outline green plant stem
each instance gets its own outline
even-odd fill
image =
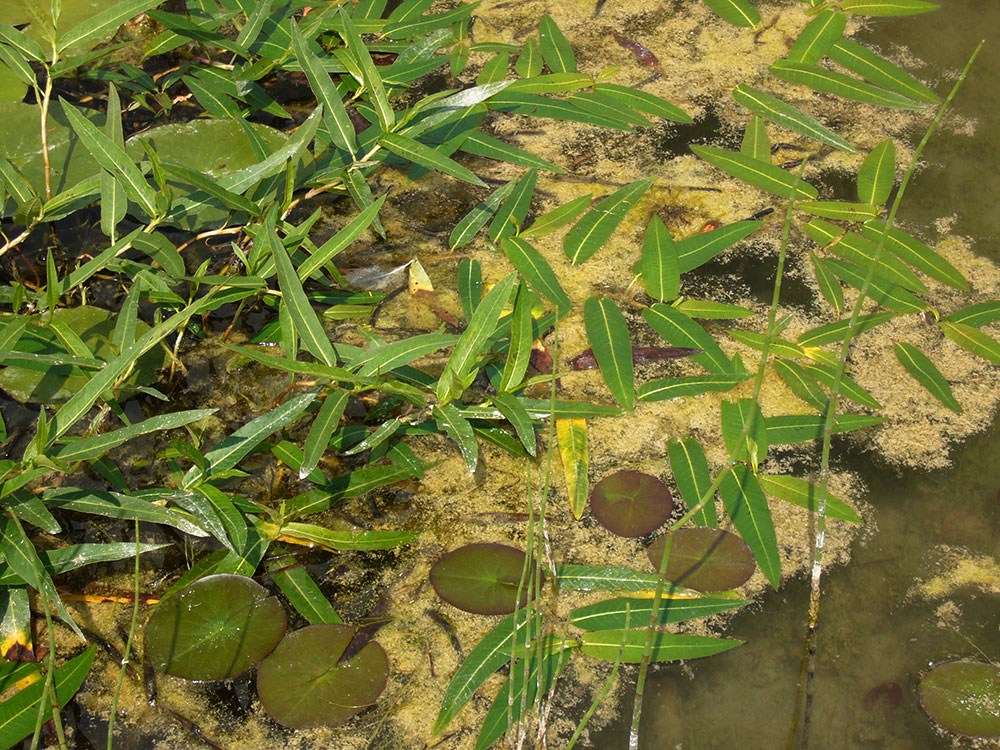
[[[631,606],[627,601],[625,613],[625,623],[623,631],[623,639],[611,672],[605,681],[601,689],[577,726],[565,750],[572,750],[586,726],[599,706],[606,698],[613,684],[621,665],[630,625]]]
[[[137,519],[134,524],[135,541],[136,547],[133,586],[133,607],[129,633],[126,642],[116,687],[112,700],[110,712],[107,739],[107,750],[113,750],[113,735],[119,699],[129,661],[137,625],[140,594],[140,552],[139,523]]]
[[[637,750],[644,692],[660,610],[667,581],[666,575],[672,543],[672,533],[680,528],[704,508],[708,502],[714,502],[714,496],[735,456],[737,450],[749,433],[751,422],[746,422],[732,452],[728,457],[727,469],[720,471],[698,502],[671,526],[666,538],[658,572],[658,579],[652,602],[651,610],[635,692],[629,738],[629,750]],[[775,334],[777,312],[790,232],[791,220],[794,211],[795,199],[790,197],[785,216],[772,300],[769,310],[767,332],[756,374],[752,399],[757,402],[762,386],[771,344]],[[807,160],[803,160],[798,175],[800,180]]]
[[[838,363],[830,390],[824,425],[820,476],[818,486],[816,516],[816,532],[811,577],[807,632],[804,642],[793,720],[787,745],[788,750],[794,749],[799,733],[799,721],[801,720],[801,746],[804,750],[808,745],[812,686],[815,670],[816,634],[818,626],[821,595],[821,583],[826,527],[826,508],[831,444],[837,404],[851,343],[857,331],[859,319],[888,235],[918,160],[966,77],[983,45],[982,40],[969,59],[966,65],[914,152],[886,219],[863,284],[853,307],[847,336],[843,340],[838,356]]]
[[[41,98],[40,117],[40,133],[46,202],[52,199],[51,176],[51,166],[48,151],[48,130],[47,126],[49,105],[51,100],[52,86],[52,78],[46,65],[45,74],[45,83]],[[54,51],[53,53],[52,65],[58,60]]]

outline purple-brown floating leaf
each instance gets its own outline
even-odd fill
[[[590,498],[592,514],[600,524],[616,535],[627,537],[638,537],[648,534],[663,524],[670,516],[673,506],[672,496],[668,488],[656,478],[638,471],[621,471],[603,478],[594,488]]]
[[[295,729],[336,725],[344,722],[373,704],[385,688],[389,669],[388,659],[382,647],[376,641],[368,641],[355,655],[339,663],[356,631],[354,627],[338,624],[320,624],[305,627],[288,635],[260,665],[257,676],[258,695],[266,711],[281,725]]]
[[[697,527],[683,529],[673,532],[673,540],[669,557],[666,577],[675,583],[702,592],[714,592],[734,589],[746,582],[752,576],[755,566],[753,555],[746,543],[736,535],[717,528]],[[662,535],[646,550],[654,568],[659,569],[666,537]]]
[[[647,363],[664,360],[692,356],[703,353],[701,349],[686,347],[642,347],[632,346],[633,359],[635,363]],[[592,369],[597,367],[597,361],[592,349],[589,348],[570,360],[571,369],[576,370]]]
[[[200,681],[225,679],[240,674],[256,664],[275,648],[286,630],[286,614],[277,599],[269,595],[266,589],[247,577],[227,574],[220,574],[202,578],[161,603],[154,611],[145,629],[145,651],[155,668],[165,673],[191,680]]]
[[[918,694],[923,708],[934,721],[950,730],[974,737],[1000,737],[1000,665],[966,661],[951,661],[936,665],[923,676],[918,686]]]
[[[476,543],[459,548],[447,554],[437,561],[430,571],[430,580],[437,594],[444,600],[458,608],[471,613],[488,615],[509,614],[525,604],[527,599],[526,591],[522,591],[518,606],[518,591],[525,559],[525,552],[509,546],[493,543]]]

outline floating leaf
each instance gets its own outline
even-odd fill
[[[592,199],[591,195],[582,195],[538,217],[528,228],[521,231],[518,236],[522,238],[538,237],[547,235],[570,223],[589,206]]]
[[[538,292],[555,304],[561,315],[571,310],[572,305],[551,267],[540,253],[529,243],[520,237],[510,237],[502,240],[501,246],[505,254],[524,279]]]
[[[544,15],[539,25],[539,40],[543,59],[545,63],[553,73],[574,73],[576,69],[576,62],[571,46],[556,24],[548,15]]]
[[[699,233],[676,242],[679,269],[681,273],[685,273],[698,267],[746,237],[761,226],[761,221],[740,221],[703,233]]]
[[[581,591],[624,591],[635,592],[652,590],[656,587],[658,578],[657,574],[638,571],[624,567],[561,565],[557,569],[558,584],[562,588]]]
[[[699,395],[708,392],[727,392],[751,377],[750,373],[738,373],[712,374],[688,376],[655,380],[644,383],[639,387],[638,396],[641,401],[652,402],[663,401],[682,397]]]
[[[621,597],[607,600],[575,609],[570,612],[570,622],[577,627],[586,630],[613,629],[626,627],[626,610],[628,610],[628,623],[630,627],[640,624],[644,626],[648,625],[652,606],[652,599],[628,598]],[[748,602],[739,599],[702,597],[694,598],[671,598],[668,591],[661,602],[658,615],[658,624],[663,625],[703,617],[744,606]]]
[[[734,99],[755,114],[834,147],[855,154],[857,150],[841,137],[795,107],[777,98],[744,84],[739,84],[733,91]],[[769,159],[761,159],[759,155],[753,153],[752,157],[758,161],[765,162],[770,166]]]
[[[632,409],[634,405],[634,367],[628,329],[624,316],[612,300],[605,298],[590,297],[584,304],[585,325],[588,339],[598,363],[603,379],[618,402],[626,409]]]
[[[897,357],[910,374],[919,382],[934,396],[952,410],[958,413],[962,413],[962,408],[952,393],[947,381],[930,359],[914,346],[903,342],[896,342],[893,347]]]
[[[573,264],[582,263],[593,255],[612,235],[624,217],[636,204],[653,182],[655,178],[649,178],[631,183],[621,188],[600,202],[577,222],[564,238],[563,249],[567,257]]]
[[[753,555],[745,542],[736,535],[717,528],[698,527],[680,529],[657,539],[646,551],[654,569],[659,570],[667,536],[672,538],[666,577],[675,583],[700,592],[714,592],[735,589],[747,582],[756,568]]]
[[[896,228],[890,228],[884,247],[902,261],[916,268],[929,276],[953,287],[963,290],[969,290],[968,283],[959,271],[930,247],[903,231]],[[869,221],[862,228],[862,234],[873,242],[878,242],[883,234],[884,223],[876,221]]]
[[[833,8],[828,8],[819,12],[813,20],[799,34],[788,53],[788,59],[797,62],[813,63],[826,56],[830,48],[843,34],[846,24],[846,15]]]
[[[757,477],[763,490],[769,495],[812,511],[816,513],[818,506],[818,487],[812,483],[798,477],[785,475],[758,474]],[[860,519],[854,511],[843,501],[827,492],[826,501],[826,513],[828,517],[836,518],[854,523],[860,523]]]
[[[705,0],[705,2],[715,13],[728,22],[741,27],[754,28],[760,23],[760,16],[754,5],[747,0]]]
[[[669,305],[658,303],[643,311],[643,316],[646,321],[657,333],[674,346],[690,347],[703,350],[703,354],[696,355],[691,358],[713,374],[727,374],[732,372],[733,366],[714,339],[698,324],[683,313]]]
[[[518,606],[523,606],[527,600],[527,591],[522,589],[518,597],[518,590],[525,564],[525,553],[510,546],[493,543],[475,543],[458,548],[439,559],[431,569],[429,576],[436,593],[445,601],[464,611],[483,615],[511,614]]]
[[[926,104],[888,90],[880,88],[843,74],[832,71],[814,64],[798,63],[780,60],[771,65],[770,69],[776,76],[792,83],[801,84],[820,92],[834,94],[850,100],[868,103],[886,107],[909,109],[921,109]]]
[[[965,324],[944,320],[939,323],[945,335],[961,347],[995,364],[1000,364],[1000,342],[975,328]]]
[[[790,444],[816,439],[822,439],[825,425],[825,417],[818,415],[782,415],[765,418],[768,440],[771,445]],[[836,417],[832,432],[836,434],[877,425],[886,422],[885,418],[865,415],[849,414],[841,414]]]
[[[677,106],[661,98],[642,90],[610,83],[598,83],[593,88],[594,92],[602,95],[606,98],[616,101],[626,106],[644,113],[681,123],[692,123],[694,119]]]
[[[835,313],[839,316],[844,306],[843,291],[838,280],[823,260],[810,251],[810,256],[821,293],[834,309]]]
[[[588,492],[588,464],[587,424],[584,418],[556,418],[556,431],[559,449],[563,465],[570,505],[575,518],[580,519],[584,510]]]
[[[753,310],[740,306],[704,300],[698,300],[686,297],[675,305],[677,309],[692,318],[709,319],[735,319],[752,316],[756,314]]]
[[[720,487],[720,491],[727,513],[743,539],[750,547],[757,563],[772,586],[777,588],[780,581],[780,557],[773,522],[766,498],[755,476],[748,466],[737,464],[725,470]]]
[[[647,226],[641,257],[641,269],[643,280],[647,293],[656,300],[664,302],[674,299],[678,295],[680,279],[679,262],[677,250],[668,230],[660,218],[654,214]]]
[[[287,635],[259,666],[257,676],[258,695],[265,710],[281,725],[295,729],[341,724],[376,702],[385,687],[389,671],[389,664],[385,652],[376,641],[367,641],[356,654],[341,662],[358,628],[340,624],[319,624],[306,627]]]
[[[770,163],[770,144],[764,120],[761,116],[754,114],[751,118],[745,129],[740,151],[745,155],[756,159],[760,161]]]
[[[965,661],[952,661],[936,665],[920,679],[917,692],[924,709],[933,720],[952,731],[975,737],[991,737],[1000,736],[1000,713],[996,710],[1000,702],[1000,667],[993,664]]]
[[[856,203],[840,201],[809,201],[796,204],[798,209],[814,215],[844,221],[864,222],[874,219],[877,214],[876,206],[865,203]]]
[[[605,630],[585,632],[580,639],[581,652],[594,658],[615,662],[621,654],[621,661],[627,663],[638,663],[643,660],[646,637],[646,630],[630,628],[626,631],[622,629]],[[742,641],[702,636],[667,633],[657,633],[653,639],[653,646],[650,658],[655,662],[693,659],[713,655],[741,645]]]
[[[941,6],[924,0],[843,0],[840,7],[847,12],[876,16],[899,16],[923,13],[935,10]]]
[[[828,53],[830,59],[877,85],[916,100],[937,103],[939,99],[936,94],[905,71],[862,45],[850,39],[842,38],[835,43]]]
[[[673,506],[673,499],[667,487],[657,478],[638,471],[620,471],[606,477],[595,485],[590,497],[591,512],[600,524],[616,535],[627,537],[639,537],[650,533],[663,524],[670,516]]]
[[[818,198],[818,191],[806,182],[776,166],[745,155],[741,153],[713,147],[701,146],[690,146],[694,153],[714,166],[753,186],[784,198],[791,198],[795,200],[811,200]]]
[[[145,653],[158,670],[175,676],[197,681],[226,679],[242,673],[257,663],[273,650],[285,633],[286,617],[280,603],[252,579],[237,575],[220,574],[202,578],[158,605],[145,628]]]
[[[964,324],[974,327],[979,327],[1000,320],[1000,301],[989,301],[962,308],[948,315],[945,319],[951,322]]]
[[[876,146],[865,159],[858,174],[857,182],[859,199],[863,202],[875,206],[882,206],[888,198],[895,180],[895,148],[893,142],[887,139]]]

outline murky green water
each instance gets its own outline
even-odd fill
[[[972,746],[970,741],[938,736],[920,708],[915,692],[916,680],[929,663],[959,657],[1000,661],[1000,596],[981,585],[965,584],[948,595],[926,597],[916,593],[917,582],[948,573],[951,555],[993,562],[1000,553],[1000,513],[997,490],[1000,485],[1000,421],[953,452],[954,468],[944,472],[899,471],[865,455],[840,458],[843,463],[858,470],[868,485],[875,533],[854,546],[852,565],[825,572],[809,748],[887,748],[905,750]],[[956,132],[954,117],[925,151],[926,166],[916,177],[906,197],[900,220],[926,238],[938,237],[933,220],[955,215],[950,231],[972,238],[976,253],[1000,260],[1000,212],[995,208],[1000,191],[1000,120],[993,91],[1000,72],[1000,3],[977,0],[953,0],[932,15],[875,22],[863,38],[887,51],[900,44],[929,65],[915,72],[944,93],[981,37],[990,37],[954,108],[957,115],[977,120],[974,136]],[[747,640],[747,645],[711,659],[661,669],[651,692],[640,747],[692,750],[732,748],[785,748],[791,723],[808,605],[808,583],[798,580],[771,594],[732,621],[729,634]],[[602,735],[596,747],[627,747],[623,725]]]

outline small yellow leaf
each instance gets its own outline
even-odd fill
[[[586,419],[556,419],[556,431],[566,479],[567,492],[574,517],[578,519],[582,517],[588,496],[588,452]]]
[[[420,292],[434,293],[434,289],[431,281],[429,277],[418,260],[414,258],[409,267],[408,291],[411,295]]]

